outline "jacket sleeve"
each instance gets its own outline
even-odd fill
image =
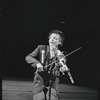
[[[39,55],[39,45],[33,52],[28,55],[27,55],[25,59],[28,64],[32,64],[30,65],[33,66],[35,69],[38,62],[39,63],[41,62],[38,60],[37,59]]]

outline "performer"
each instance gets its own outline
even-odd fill
[[[33,100],[58,100],[58,89],[59,79],[60,75],[66,71],[68,71],[68,68],[66,64],[67,59],[65,57],[63,53],[59,50],[59,46],[62,46],[63,45],[64,37],[63,32],[59,30],[52,30],[49,34],[49,44],[47,45],[38,45],[36,49],[33,52],[26,56],[25,61],[26,59],[27,63],[34,67],[36,70],[35,75],[33,81],[33,88],[32,86],[33,94]]]

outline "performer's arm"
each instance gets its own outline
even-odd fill
[[[25,59],[28,64],[32,64],[30,65],[34,67],[34,68],[38,67],[36,68],[43,67],[39,60],[36,59],[36,57],[40,56],[38,55],[39,53],[39,45],[33,52],[28,55],[27,55]]]

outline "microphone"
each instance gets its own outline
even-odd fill
[[[41,57],[41,61],[42,65],[44,63],[44,59],[45,55],[44,57],[45,51],[46,50],[42,50],[41,53],[42,53]]]
[[[71,83],[74,83],[74,81],[70,72],[69,70],[68,72],[67,72],[70,79]]]

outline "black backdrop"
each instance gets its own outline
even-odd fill
[[[68,53],[80,47],[82,47],[82,49],[69,56],[67,64],[70,69],[76,85],[86,86],[88,87],[97,88],[100,77],[99,70],[100,70],[99,66],[100,50],[99,41],[100,33],[99,29],[100,17],[99,9],[100,10],[99,4],[94,0],[76,0],[78,1],[72,0],[67,1],[65,0],[4,0],[6,1],[2,2],[3,5],[1,10],[3,11],[2,15],[2,28],[3,32],[2,39],[2,77],[14,77],[21,78],[32,79],[34,75],[34,69],[25,62],[25,56],[31,52],[35,49],[37,45],[42,44],[48,44],[48,38],[47,40],[48,32],[53,29],[58,29],[64,32],[65,37],[66,39],[62,48],[61,49],[68,52]],[[68,78],[67,74],[65,74],[67,75],[62,77],[61,82],[69,84],[71,84]]]

